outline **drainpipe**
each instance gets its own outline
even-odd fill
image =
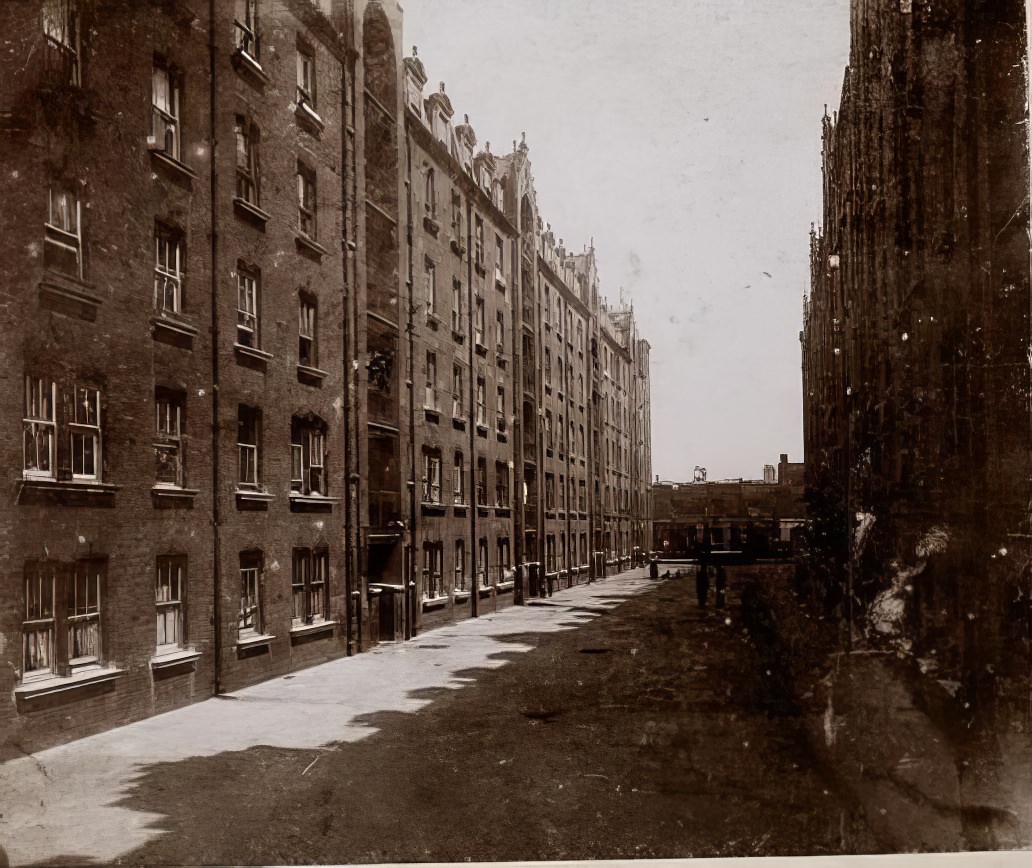
[[[221,544],[220,534],[221,518],[220,430],[219,371],[220,338],[218,310],[218,244],[216,132],[216,100],[217,96],[216,75],[216,39],[215,34],[216,0],[209,0],[209,74],[210,78],[209,131],[210,212],[211,230],[210,253],[211,283],[210,304],[212,349],[211,353],[212,375],[212,491],[213,613],[214,667],[212,693],[217,696],[221,691],[222,658]]]
[[[351,530],[355,519],[351,495],[358,475],[352,475],[350,468],[354,452],[351,446],[351,431],[352,395],[348,385],[350,377],[349,366],[352,324],[349,315],[350,295],[354,293],[352,276],[354,265],[354,246],[350,238],[351,226],[349,222],[349,184],[351,179],[348,162],[352,155],[348,147],[348,130],[353,128],[348,119],[349,104],[348,82],[351,60],[350,51],[346,48],[345,60],[341,67],[342,172],[341,176],[343,283],[342,312],[342,368],[344,468],[344,609],[345,655],[350,656],[354,653],[352,634],[353,606],[351,594],[352,586],[354,549]]]
[[[410,519],[409,524],[409,538],[405,545],[408,556],[404,558],[402,567],[404,622],[404,639],[411,639],[415,634],[415,603],[410,586],[415,559],[415,543],[417,533],[415,421],[414,346],[414,283],[413,238],[412,165],[411,142],[408,129],[409,124],[406,116],[404,121],[407,219],[406,224],[408,270],[407,283],[408,296],[407,303],[406,330],[408,334],[408,382],[409,410],[408,414],[409,478],[408,482]]]
[[[478,570],[479,548],[476,533],[476,518],[479,505],[477,501],[476,486],[477,465],[475,444],[476,440],[476,412],[475,335],[473,265],[475,255],[473,225],[472,196],[467,194],[466,205],[467,246],[466,246],[468,298],[469,336],[468,356],[470,373],[470,408],[469,423],[470,471],[472,502],[469,509],[470,517],[471,564],[472,570],[471,617],[479,617],[479,593]]]

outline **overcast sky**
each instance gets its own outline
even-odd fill
[[[429,77],[427,93],[444,80],[458,119],[466,112],[481,144],[502,155],[526,131],[541,214],[568,248],[579,250],[594,237],[603,295],[616,302],[622,288],[633,303],[641,334],[652,346],[653,473],[674,481],[690,480],[696,464],[707,468],[709,478],[756,478],[784,452],[801,461],[802,438],[799,330],[808,278],[809,227],[821,213],[820,122],[825,106],[836,109],[849,45],[849,0],[408,0],[404,3],[405,55],[416,45]]]

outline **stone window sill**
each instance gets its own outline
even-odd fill
[[[232,63],[237,72],[260,87],[263,87],[270,82],[270,77],[264,70],[258,60],[253,57],[242,49],[238,49],[232,56]]]
[[[310,385],[321,386],[324,379],[328,376],[328,372],[322,370],[314,367],[298,364],[297,367],[297,377],[299,381]]]
[[[237,358],[237,362],[245,366],[253,366],[264,372],[267,368],[268,361],[274,358],[272,354],[257,348],[246,346],[238,343],[234,343],[234,352]]]
[[[295,243],[298,251],[321,262],[322,257],[328,255],[329,251],[324,247],[313,239],[299,231],[295,233]]]
[[[81,281],[76,277],[48,270],[39,285],[39,296],[42,306],[53,311],[91,322],[96,320],[97,311],[101,303],[101,299],[88,290],[94,289],[93,285]]]
[[[457,603],[463,603],[469,600],[471,596],[471,592],[467,590],[454,590],[454,601]]]
[[[256,634],[237,638],[236,647],[241,650],[244,650],[271,644],[276,637],[268,634]]]
[[[22,684],[15,688],[15,696],[19,699],[31,699],[77,689],[90,685],[114,680],[125,674],[124,670],[111,667],[102,667],[98,666],[81,670],[70,676],[55,676],[33,680]]]
[[[193,349],[193,341],[199,331],[197,327],[184,318],[174,314],[163,312],[151,317],[150,322],[153,328],[152,334],[155,340],[189,349]]]
[[[234,197],[233,201],[235,213],[241,217],[254,223],[264,229],[266,223],[271,219],[271,215],[266,212],[255,205],[239,197]]]
[[[315,110],[309,106],[308,102],[299,101],[295,110],[295,115],[301,122],[304,127],[311,133],[318,138],[324,130],[325,123]]]
[[[496,590],[499,592],[511,591],[514,587],[515,581],[507,581],[505,582],[500,582],[496,584]]]
[[[199,493],[199,490],[182,488],[169,486],[161,486],[155,485],[151,490],[152,498],[157,506],[164,501],[193,501]]]
[[[191,649],[180,649],[167,653],[157,654],[151,657],[150,662],[152,670],[159,670],[188,665],[192,668],[198,659],[202,656],[202,652]]]
[[[302,494],[298,492],[292,492],[289,497],[290,508],[292,512],[332,512],[334,504],[339,503],[340,499],[318,494]]]
[[[447,595],[422,599],[422,608],[424,611],[444,607],[450,601],[450,597]]]
[[[18,503],[46,503],[51,505],[74,506],[96,506],[109,507],[114,505],[114,496],[120,487],[114,485],[91,481],[58,480],[38,478],[28,478],[21,480],[18,498]]]
[[[161,149],[152,148],[150,152],[152,161],[175,180],[190,185],[198,178],[197,174],[187,166]]]
[[[303,637],[310,636],[333,631],[338,622],[331,620],[324,620],[315,623],[292,626],[290,630],[290,635],[292,640]]]

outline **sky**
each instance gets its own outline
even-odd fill
[[[708,478],[761,478],[764,464],[777,464],[781,452],[802,461],[801,331],[803,298],[809,286],[809,231],[821,214],[821,117],[837,107],[849,46],[849,0],[409,0],[403,2],[405,55],[416,45],[429,77],[426,94],[443,81],[458,118],[467,113],[479,142],[504,155],[525,131],[541,216],[572,251],[594,241],[602,292],[614,304],[623,296],[633,304],[640,334],[651,344],[653,474],[665,480],[690,481],[696,466],[706,467]]]

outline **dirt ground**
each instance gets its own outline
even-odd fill
[[[511,636],[512,640],[537,646],[499,669],[469,671],[476,681],[459,690],[437,690],[431,704],[414,714],[384,713],[367,722],[379,729],[372,737],[324,751],[260,748],[148,768],[122,804],[166,815],[166,834],[123,860],[133,864],[320,863],[593,859],[870,853],[881,849],[856,808],[821,775],[807,747],[798,710],[758,625],[743,615],[740,599],[750,571],[730,570],[727,608],[699,610],[692,578],[669,579],[585,625],[559,633]]]

